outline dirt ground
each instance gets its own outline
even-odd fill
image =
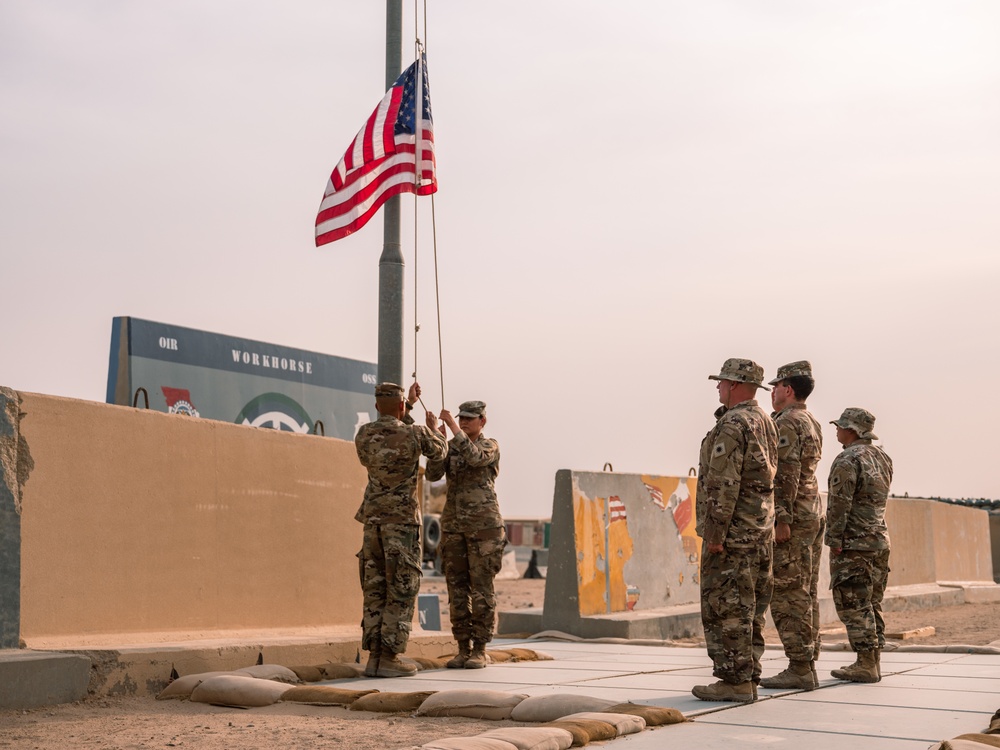
[[[120,749],[173,747],[224,750],[235,748],[251,750],[342,748],[353,750],[381,750],[412,747],[442,737],[471,735],[514,722],[490,722],[456,718],[425,718],[357,712],[339,708],[283,704],[248,710],[225,708],[184,701],[157,701],[152,698],[97,699],[25,711],[0,711],[0,747],[22,750],[62,750],[67,747]],[[908,640],[904,643],[936,645],[957,644],[1000,646],[1000,603],[963,605],[886,614],[887,632],[902,632],[933,626],[935,635]],[[544,580],[497,581],[499,605],[502,609],[543,606]],[[443,628],[447,629],[447,604],[443,579],[427,578],[421,591],[442,594]],[[778,642],[774,631],[767,634],[768,643]],[[844,639],[833,632],[827,640]]]

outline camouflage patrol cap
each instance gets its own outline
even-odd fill
[[[402,398],[404,394],[404,389],[397,384],[389,382],[383,382],[375,386],[375,394],[376,398],[394,397],[398,397]]]
[[[477,418],[485,416],[485,410],[486,406],[484,402],[480,401],[468,401],[460,404],[459,409],[458,416],[462,417]]]
[[[800,376],[812,377],[811,365],[809,361],[796,361],[782,366],[778,368],[776,377],[773,380],[769,381],[769,385],[776,385],[783,380],[793,377]]]
[[[839,419],[831,421],[830,423],[842,428],[854,430],[860,439],[867,439],[876,440],[879,438],[872,432],[876,419],[871,413],[864,409],[855,407],[847,407],[843,412]]]
[[[707,376],[711,379],[721,381],[729,381],[750,384],[767,390],[771,390],[763,385],[764,370],[761,366],[749,359],[731,358],[725,361],[718,376]]]

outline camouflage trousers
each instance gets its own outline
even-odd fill
[[[786,657],[791,661],[813,661],[818,654],[819,620],[818,585],[825,520],[816,519],[793,524],[789,541],[774,544],[773,561],[774,585],[770,608]]]
[[[484,644],[493,639],[496,614],[496,599],[494,587],[494,579],[501,569],[503,553],[507,542],[505,529],[501,527],[468,533],[454,532],[443,532],[440,547],[443,568],[448,590],[452,633],[459,642],[469,641]]]
[[[394,524],[364,525],[363,548],[358,554],[363,595],[362,648],[370,652],[381,643],[381,651],[400,654],[405,652],[412,624],[416,599],[419,592],[421,573],[420,562],[419,527],[414,525]]]
[[[839,617],[846,627],[851,647],[856,652],[869,651],[882,648],[885,643],[882,604],[889,572],[889,550],[845,550],[839,555],[830,557],[831,585],[835,605]]]
[[[772,571],[771,544],[765,544],[761,548],[727,549],[721,554],[709,554],[703,542],[701,568],[701,613],[708,654],[714,665],[713,674],[727,683],[740,684],[752,680],[758,683],[761,673],[760,659],[765,645],[763,634],[765,616],[772,594]]]

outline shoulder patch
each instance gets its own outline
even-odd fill
[[[786,447],[791,443],[787,435],[782,434],[779,438],[777,445],[779,449],[780,448]]]
[[[726,448],[723,442],[719,440],[715,445],[712,452],[714,458],[722,455],[726,452]]]

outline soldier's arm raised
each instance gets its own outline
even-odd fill
[[[489,466],[497,461],[499,457],[499,446],[496,440],[488,438],[483,438],[475,442],[469,439],[464,432],[459,431],[455,436],[455,445],[468,465],[475,467]]]

